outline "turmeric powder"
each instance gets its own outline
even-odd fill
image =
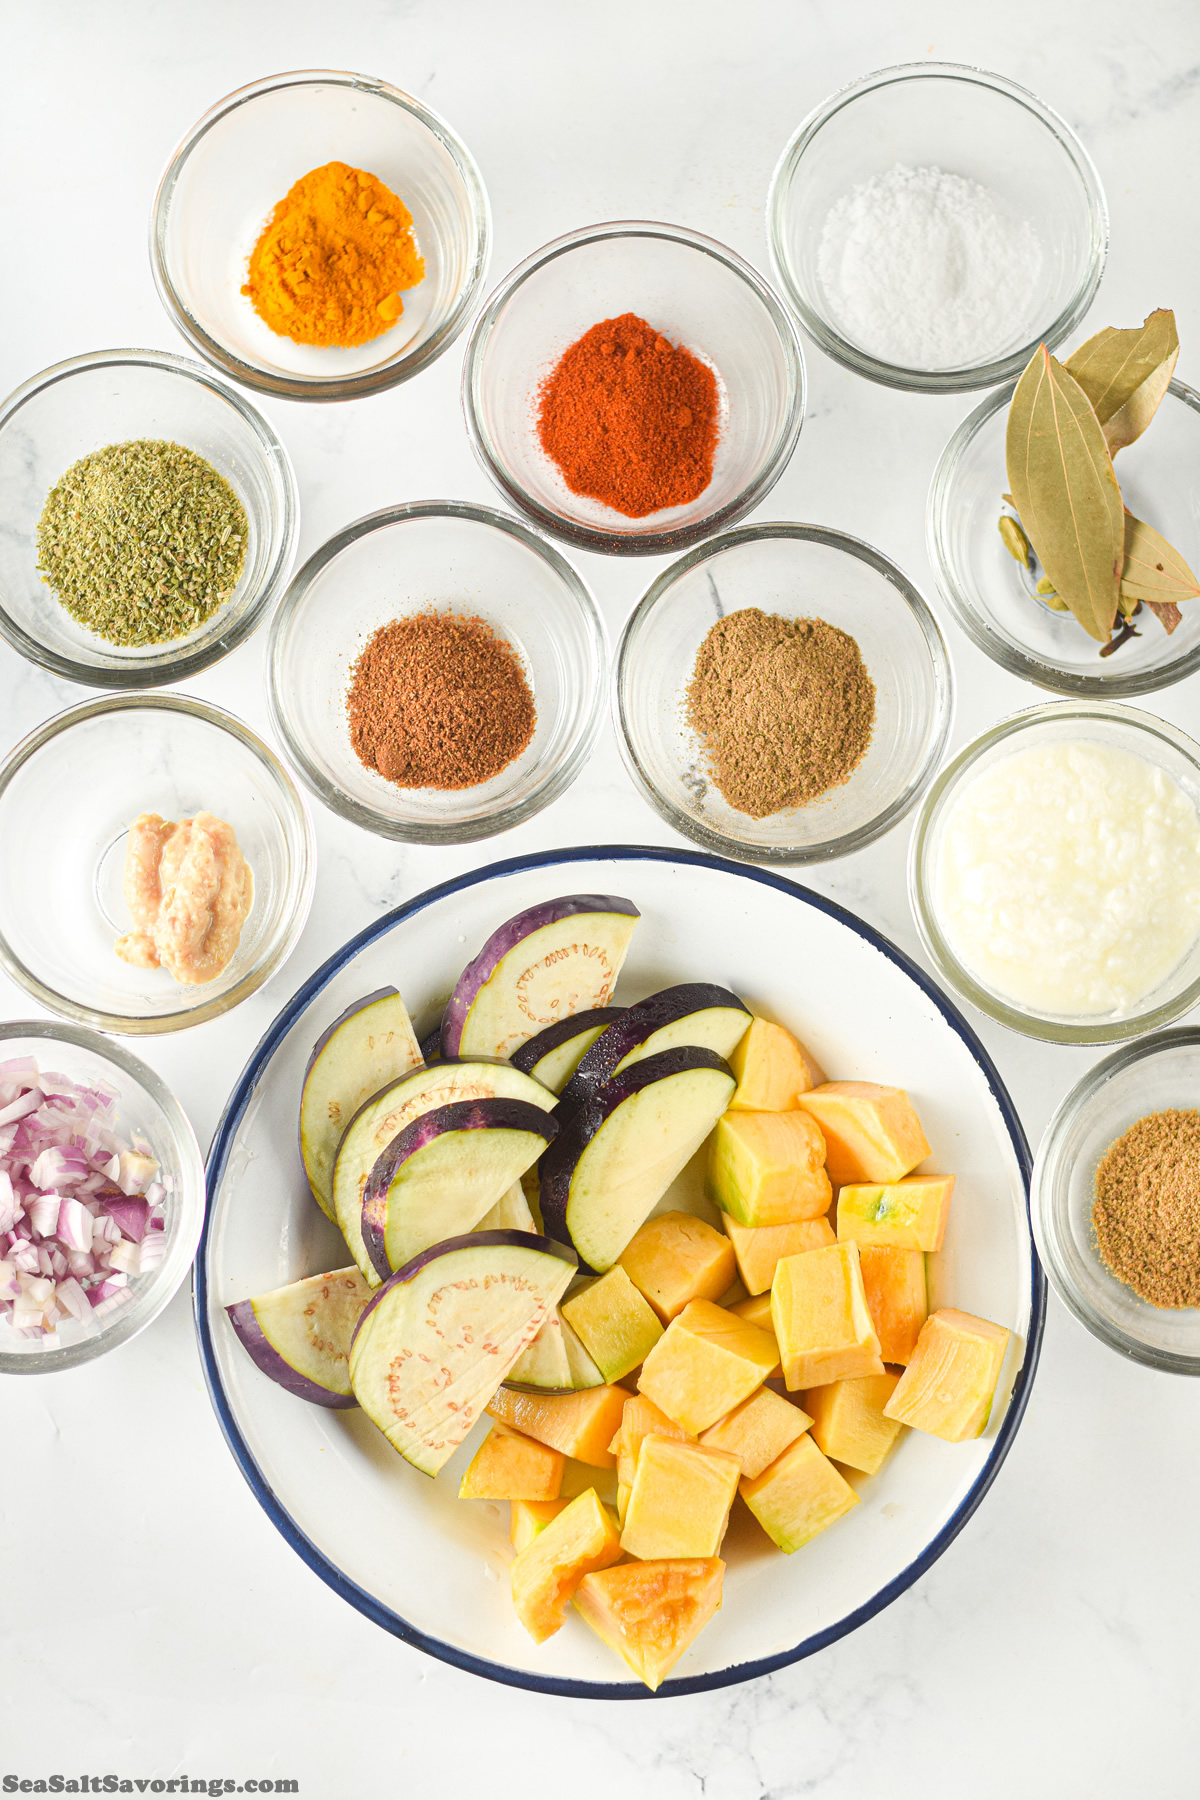
[[[413,238],[411,214],[399,197],[371,173],[335,160],[303,176],[277,205],[249,257],[248,280],[242,289],[270,330],[304,345],[351,347],[363,344],[390,329],[404,312],[399,290],[412,288],[424,278],[424,263]]]

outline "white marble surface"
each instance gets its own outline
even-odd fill
[[[352,1612],[299,1563],[256,1505],[219,1436],[204,1390],[184,1293],[153,1329],[115,1356],[67,1377],[0,1383],[1,1777],[114,1772],[130,1778],[292,1776],[320,1800],[394,1791],[512,1795],[551,1785],[586,1800],[615,1791],[680,1800],[1082,1796],[1171,1800],[1197,1794],[1195,1503],[1200,1486],[1200,1388],[1118,1363],[1052,1302],[1041,1371],[1015,1448],[979,1514],[928,1576],[881,1617],[822,1655],[755,1685],[654,1706],[564,1702],[485,1685],[407,1649]],[[1193,0],[1034,0],[827,4],[827,0],[606,0],[459,0],[197,0],[0,2],[0,390],[67,355],[114,344],[179,347],[155,297],[144,250],[149,202],[169,149],[199,114],[233,87],[277,69],[324,65],[375,72],[426,99],[457,125],[479,160],[496,210],[492,279],[557,232],[623,215],[677,220],[725,240],[765,270],[764,199],[775,158],[799,119],[832,89],[874,67],[931,56],[994,67],[1033,88],[1080,129],[1110,197],[1113,243],[1094,323],[1129,322],[1159,303],[1177,308],[1184,380],[1200,379],[1200,264],[1191,176],[1200,148],[1200,15]],[[318,811],[318,900],[293,960],[260,995],[222,1022],[144,1046],[208,1140],[229,1087],[279,1005],[346,935],[429,884],[498,855],[577,841],[670,841],[630,786],[608,733],[572,793],[507,839],[454,851],[395,848]],[[796,456],[761,512],[844,527],[884,548],[934,597],[923,541],[924,495],[937,452],[971,402],[904,397],[860,382],[811,351],[809,416]],[[347,407],[266,406],[298,466],[305,554],[352,517],[390,501],[435,496],[495,498],[470,456],[457,403],[461,344],[409,387]],[[869,851],[809,877],[913,951],[901,827]],[[1037,1046],[980,1022],[1035,1144],[1054,1105],[1095,1056]],[[938,602],[960,682],[955,742],[1037,696],[966,643]],[[83,693],[35,670],[0,643],[0,751]],[[265,726],[261,634],[189,687]],[[578,558],[614,633],[656,567],[638,560]],[[1185,728],[1200,725],[1200,677],[1149,702]],[[30,1003],[0,977],[0,1015],[27,1016]]]

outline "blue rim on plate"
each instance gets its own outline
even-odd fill
[[[617,1700],[666,1698],[704,1692],[753,1680],[800,1661],[852,1632],[885,1609],[933,1565],[971,1518],[998,1473],[1025,1412],[1038,1363],[1045,1322],[1047,1287],[1031,1234],[1029,1199],[1032,1159],[1020,1120],[996,1067],[964,1016],[927,974],[887,938],[836,903],[780,875],[702,852],[637,845],[599,845],[543,852],[502,860],[428,889],[361,931],[314,972],[277,1016],[253,1052],[219,1121],[208,1160],[207,1189],[210,1203],[215,1198],[235,1135],[266,1065],[300,1014],[350,959],[406,918],[485,880],[535,869],[595,860],[672,862],[711,869],[761,883],[799,899],[847,926],[893,962],[915,982],[970,1051],[985,1078],[1009,1134],[1023,1179],[1031,1261],[1030,1319],[1024,1358],[989,1460],[965,1500],[920,1555],[864,1605],[789,1650],[708,1674],[668,1682],[653,1694],[640,1683],[601,1683],[531,1674],[469,1654],[416,1629],[346,1578],[301,1530],[270,1487],[232,1415],[220,1383],[208,1321],[207,1251],[213,1212],[208,1206],[193,1277],[194,1315],[206,1385],[222,1432],[242,1473],[264,1511],[293,1550],[336,1593],[366,1617],[407,1644],[464,1671],[512,1687],[570,1698]]]

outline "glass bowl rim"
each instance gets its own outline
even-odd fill
[[[294,468],[284,443],[258,408],[214,369],[173,352],[144,348],[114,348],[84,353],[51,365],[25,380],[0,403],[0,431],[28,403],[63,380],[109,366],[146,367],[198,383],[230,405],[258,440],[264,464],[276,474],[281,516],[274,552],[257,596],[217,639],[204,646],[189,645],[152,663],[112,667],[80,662],[40,643],[8,614],[0,592],[0,633],[25,659],[63,678],[88,686],[132,693],[184,679],[218,663],[252,633],[288,581],[301,529],[299,490]]]
[[[253,730],[233,713],[197,697],[152,690],[135,694],[109,693],[73,706],[38,724],[0,762],[0,798],[23,765],[49,742],[85,720],[135,709],[185,713],[234,737],[274,774],[290,804],[299,854],[292,878],[294,893],[282,930],[259,962],[235,986],[196,1007],[152,1016],[112,1013],[71,1000],[44,984],[13,952],[0,928],[0,967],[40,1005],[73,1024],[123,1036],[153,1036],[190,1028],[223,1015],[263,986],[291,955],[307,920],[315,886],[316,852],[314,829],[305,801],[288,768]]]
[[[491,251],[492,225],[490,201],[479,167],[463,140],[441,115],[407,92],[381,79],[344,70],[306,68],[277,73],[237,88],[211,106],[186,133],[169,156],[156,190],[149,219],[149,255],[154,283],[167,316],[192,348],[213,366],[255,391],[301,401],[334,402],[386,391],[415,376],[439,358],[463,331],[480,295]],[[415,118],[446,149],[461,179],[474,229],[474,251],[461,291],[447,319],[423,345],[380,366],[354,375],[332,378],[274,374],[243,360],[204,330],[188,309],[172,281],[165,249],[166,226],[178,179],[193,150],[227,115],[264,95],[285,88],[317,85],[352,88],[387,100]]]
[[[940,763],[953,719],[955,691],[953,665],[938,620],[916,586],[891,559],[865,541],[837,529],[795,521],[768,521],[735,528],[703,542],[669,565],[651,583],[626,620],[614,657],[611,702],[615,734],[627,770],[646,800],[671,827],[708,850],[740,860],[774,866],[795,866],[826,861],[857,851],[884,835],[914,807]],[[638,760],[627,719],[627,664],[635,647],[635,635],[679,578],[723,551],[772,538],[819,544],[862,562],[879,574],[907,605],[920,628],[934,677],[937,726],[928,751],[904,794],[865,824],[836,838],[795,849],[744,844],[683,814],[657,786]]]
[[[319,545],[294,575],[272,618],[267,655],[267,694],[269,717],[288,759],[309,791],[333,812],[370,832],[397,841],[438,845],[473,842],[502,833],[532,817],[571,787],[595,741],[602,721],[609,656],[608,632],[587,582],[557,548],[522,519],[483,504],[449,499],[402,502],[376,510],[348,523]],[[283,694],[282,663],[284,641],[314,582],[343,552],[377,530],[425,519],[457,521],[498,530],[522,544],[549,566],[576,607],[588,641],[588,654],[594,665],[594,693],[582,727],[557,768],[528,797],[479,818],[451,822],[390,820],[333,785],[310,759],[291,722]]]
[[[172,1242],[187,1245],[187,1256],[172,1279],[164,1281],[146,1315],[135,1324],[136,1305],[115,1315],[109,1327],[74,1344],[40,1352],[0,1353],[0,1374],[45,1374],[79,1366],[131,1340],[154,1322],[187,1280],[203,1226],[206,1209],[206,1168],[192,1124],[177,1098],[160,1075],[123,1045],[78,1024],[39,1019],[0,1022],[0,1053],[10,1039],[32,1038],[54,1043],[68,1043],[97,1057],[143,1087],[165,1118],[173,1146],[184,1167],[179,1194],[180,1219]],[[154,1274],[142,1292],[153,1291]],[[169,1268],[166,1256],[161,1267]]]
[[[981,610],[976,607],[965,584],[961,582],[948,547],[948,521],[959,468],[970,445],[997,411],[1010,402],[1016,383],[1010,383],[990,394],[956,427],[941,454],[931,479],[926,508],[926,547],[939,590],[960,627],[994,663],[1048,691],[1086,698],[1129,697],[1157,691],[1174,684],[1200,667],[1200,642],[1173,661],[1157,668],[1106,678],[1060,669],[1014,647],[988,628]],[[1194,413],[1200,416],[1200,392],[1174,378],[1167,391]]]
[[[1028,89],[1005,76],[971,64],[931,61],[892,65],[870,73],[836,90],[803,120],[785,146],[771,178],[767,199],[767,233],[772,273],[808,333],[830,357],[857,374],[885,386],[906,392],[959,393],[990,387],[1016,378],[1040,342],[1054,349],[1085,316],[1099,285],[1107,259],[1109,224],[1106,196],[1095,163],[1067,120]],[[785,217],[791,186],[802,156],[824,126],[846,106],[880,88],[919,79],[954,80],[989,89],[1024,107],[1051,133],[1072,163],[1086,200],[1091,227],[1091,253],[1078,285],[1055,320],[1026,345],[1000,358],[958,369],[935,371],[911,369],[875,358],[840,335],[795,286],[783,250]]]
[[[1077,1290],[1056,1252],[1056,1232],[1047,1228],[1054,1214],[1053,1197],[1061,1182],[1056,1159],[1059,1142],[1109,1080],[1139,1063],[1176,1048],[1193,1048],[1200,1052],[1200,1026],[1152,1033],[1125,1045],[1090,1067],[1060,1102],[1046,1128],[1036,1154],[1030,1188],[1030,1215],[1038,1253],[1049,1281],[1065,1307],[1098,1340],[1130,1360],[1166,1373],[1200,1376],[1200,1356],[1155,1348],[1125,1331]]]
[[[659,555],[687,549],[736,522],[764,500],[784,472],[798,442],[805,415],[807,380],[803,349],[793,318],[770,283],[731,247],[686,227],[648,220],[624,219],[585,226],[551,240],[513,267],[490,293],[477,315],[464,352],[461,391],[463,413],[469,439],[478,464],[508,502],[544,532],[576,548],[604,554]],[[566,518],[541,505],[502,465],[483,426],[479,394],[483,356],[493,330],[512,297],[541,269],[578,249],[619,238],[654,238],[681,245],[723,265],[755,295],[774,326],[787,366],[787,405],[783,423],[761,471],[731,500],[688,525],[626,535]]]
[[[1167,720],[1113,700],[1050,700],[1006,716],[968,742],[940,771],[922,801],[910,838],[907,877],[910,910],[923,947],[939,975],[959,998],[967,1000],[984,1014],[1022,1036],[1053,1043],[1082,1046],[1118,1044],[1172,1023],[1200,1000],[1200,974],[1175,997],[1143,1011],[1106,1024],[1069,1023],[1040,1018],[991,994],[961,965],[941,933],[931,895],[928,855],[932,826],[943,801],[970,774],[986,751],[1040,724],[1062,718],[1108,721],[1128,727],[1142,737],[1164,740],[1188,762],[1200,781],[1200,745]]]

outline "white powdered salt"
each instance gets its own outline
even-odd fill
[[[842,196],[826,218],[817,263],[831,323],[845,338],[879,360],[910,368],[938,371],[993,360],[1026,339],[1032,327],[1031,311],[1042,263],[1042,244],[1029,222],[1015,215],[998,195],[973,180],[932,167],[914,169],[898,164]]]

